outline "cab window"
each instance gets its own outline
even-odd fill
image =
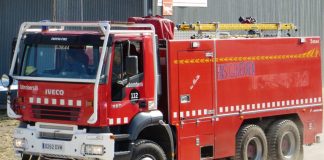
[[[112,72],[112,100],[115,101],[121,101],[125,96],[125,88],[128,84],[133,83],[141,83],[143,80],[143,70],[144,68],[143,63],[142,42],[140,41],[124,41],[122,42],[116,42],[114,49],[113,61]]]

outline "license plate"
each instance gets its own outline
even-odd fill
[[[59,151],[63,151],[64,147],[63,149],[63,144],[59,144],[47,143],[42,143],[42,149],[46,150]]]

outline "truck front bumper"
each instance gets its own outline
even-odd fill
[[[14,132],[14,147],[17,155],[26,154],[46,156],[50,157],[65,158],[90,159],[97,159],[112,160],[114,157],[114,145],[115,141],[110,137],[114,134],[108,133],[86,133],[86,130],[78,130],[77,126],[60,125],[52,124],[37,124],[37,122],[35,126],[27,126],[27,128],[16,128]],[[45,134],[50,135],[56,137],[60,137],[54,135],[67,135],[72,138],[65,140],[57,139],[53,138],[44,138]]]

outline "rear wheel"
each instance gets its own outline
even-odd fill
[[[235,160],[262,160],[266,159],[267,155],[267,142],[266,137],[263,131],[259,126],[251,124],[247,125],[245,125],[242,127],[237,135],[236,140],[236,151]]]
[[[271,125],[267,134],[269,152],[268,159],[273,160],[296,160],[300,159],[301,153],[301,140],[298,128],[294,122],[290,120],[280,120]]]
[[[138,140],[135,142],[133,156],[132,155],[132,160],[166,160],[166,156],[162,148],[157,144],[152,141],[146,140]]]

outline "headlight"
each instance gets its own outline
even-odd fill
[[[16,138],[13,140],[13,144],[15,148],[26,148],[27,144],[26,146],[27,142],[25,139],[17,138]]]
[[[87,144],[83,144],[81,148],[81,152],[82,150],[83,154],[90,155],[103,155],[105,151],[103,150],[105,149],[104,146],[100,145],[93,145]]]
[[[9,87],[13,82],[13,81],[12,77],[9,76],[5,74],[3,74],[1,78],[1,82],[4,87]]]

